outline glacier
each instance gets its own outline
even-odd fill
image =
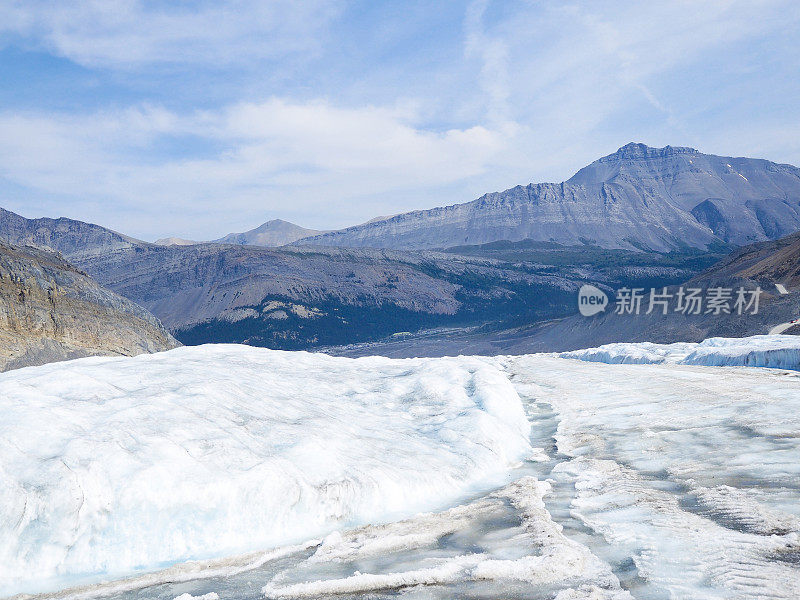
[[[585,357],[553,354],[433,359],[342,358],[232,346],[202,346],[135,358],[82,360],[0,374],[0,541],[4,592],[54,590],[41,598],[125,600],[323,598],[538,598],[574,600],[798,598],[800,593],[800,377],[796,364],[797,337],[759,336],[740,339],[711,339],[699,344],[628,344],[583,351]]]
[[[608,364],[541,355],[503,358],[521,397],[551,407],[559,419],[552,438],[559,453],[549,474],[555,488],[567,491],[568,514],[604,548],[603,556],[613,564],[623,565],[637,576],[628,588],[635,596],[692,599],[800,598],[800,394],[800,372],[782,369],[736,368],[682,364]],[[782,339],[741,341],[741,345],[794,347],[796,340]],[[714,341],[708,346],[732,347],[734,343]],[[738,365],[745,348],[730,359]]]
[[[515,389],[498,369],[483,360],[434,360],[344,359],[306,353],[290,353],[233,345],[180,348],[170,352],[133,358],[91,358],[5,373],[0,382],[0,594],[41,591],[154,569],[177,561],[231,555],[307,539],[339,528],[394,519],[450,503],[472,490],[497,486],[511,467],[530,454],[528,422]]]
[[[710,338],[698,343],[679,342],[670,344],[660,344],[647,342],[629,343],[612,343],[593,348],[558,353],[559,357],[594,362],[601,362],[609,364],[660,364],[665,363],[713,366],[740,366],[794,369],[800,369],[800,337],[788,335],[758,335],[742,338]]]

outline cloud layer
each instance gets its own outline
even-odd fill
[[[0,4],[1,63],[13,61],[28,86],[25,96],[0,96],[0,190],[6,207],[30,216],[61,214],[102,223],[150,239],[169,234],[208,239],[278,216],[317,228],[341,227],[382,214],[470,200],[482,193],[539,180],[561,180],[592,159],[632,140],[658,145],[693,145],[707,152],[758,156],[800,164],[800,124],[796,110],[800,90],[793,58],[800,52],[800,7],[789,1],[625,4],[544,2],[447,4],[440,8],[335,2],[231,2],[159,3],[118,0],[69,6],[33,1]]]

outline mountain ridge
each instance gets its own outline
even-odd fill
[[[566,182],[521,184],[500,192],[488,193],[471,202],[408,212],[378,222],[359,225],[305,239],[302,244],[405,249],[431,249],[504,240],[517,241],[528,239],[569,244],[585,243],[611,248],[665,251],[687,247],[704,248],[720,242],[738,245],[778,238],[800,228],[800,168],[761,159],[737,158],[704,154],[693,148],[676,146],[656,148],[632,142],[582,168]]]
[[[102,226],[65,217],[53,218],[46,217],[29,219],[0,207],[0,240],[13,245],[25,245],[56,252],[68,257],[73,262],[89,259],[97,255],[117,250],[153,245]]]

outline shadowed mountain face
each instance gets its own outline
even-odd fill
[[[728,257],[695,278],[692,282],[718,282],[724,284],[741,280],[751,281],[771,290],[779,283],[789,290],[800,288],[800,233],[796,233],[777,240],[762,242],[744,247],[735,251]]]
[[[179,345],[152,315],[132,302],[107,290],[54,254],[29,247],[18,247],[0,243],[0,371],[14,368],[91,355],[132,355],[169,349]]]
[[[778,238],[800,229],[800,169],[759,159],[723,157],[703,154],[691,148],[667,147],[658,149],[632,143],[582,169],[566,182],[533,184],[486,195],[472,202],[397,215],[391,218],[305,239],[302,244],[418,249],[480,244],[501,240],[522,240],[551,241],[567,245],[587,243],[606,248],[668,250],[688,247],[703,248],[722,242],[737,245]]]
[[[327,349],[330,353],[351,356],[376,354],[394,357],[470,354],[521,354],[533,352],[573,350],[618,342],[697,342],[710,337],[741,337],[769,333],[773,327],[800,318],[800,232],[776,240],[761,242],[740,248],[685,283],[685,288],[699,288],[706,291],[715,287],[733,290],[732,301],[739,287],[751,291],[759,287],[763,290],[756,315],[746,310],[741,315],[731,306],[730,313],[713,314],[704,310],[698,315],[688,315],[670,310],[664,315],[660,309],[646,315],[647,299],[643,301],[641,315],[616,314],[613,303],[607,311],[588,318],[575,314],[567,318],[509,329],[432,331],[400,339]],[[785,328],[781,333],[800,335],[800,326]],[[775,284],[781,284],[788,293],[780,293]],[[672,287],[666,290],[674,296],[678,288]],[[577,312],[577,298],[573,298],[573,311]]]
[[[241,233],[231,233],[215,241],[213,243],[261,246],[268,247],[278,247],[323,233],[317,230],[307,229],[283,220],[276,219],[267,222],[252,230]]]

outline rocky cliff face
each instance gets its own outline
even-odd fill
[[[132,355],[169,349],[179,345],[151,314],[134,303],[103,288],[55,254],[29,247],[18,247],[0,243],[0,371],[26,366],[91,355]]]
[[[658,149],[632,143],[580,170],[567,182],[532,184],[489,194],[469,203],[402,214],[387,219],[305,239],[303,244],[361,247],[409,248],[444,248],[467,244],[480,244],[500,240],[523,240],[552,241],[564,244],[592,243],[606,248],[649,249],[660,251],[686,247],[704,248],[719,242],[741,245],[776,238],[800,229],[800,169],[763,160],[705,155],[691,148],[667,147]]]

